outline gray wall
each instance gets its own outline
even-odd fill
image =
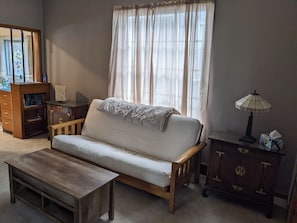
[[[41,0],[0,0],[0,23],[31,28],[38,29],[42,30],[43,26],[43,1]]]
[[[245,133],[249,113],[235,109],[234,102],[255,89],[264,98],[273,105],[271,112],[254,114],[253,135],[258,138],[260,133],[267,132],[277,129],[283,135],[286,155],[282,161],[277,186],[278,191],[284,193],[288,191],[296,151],[297,113],[297,40],[297,0],[252,0],[248,1],[242,0],[218,0],[216,6],[213,52],[213,64],[212,68],[209,107],[209,127],[213,130],[232,132],[241,135]]]
[[[135,3],[140,1],[118,0],[119,1],[106,0],[89,0],[85,1],[79,0],[44,0],[45,31],[47,55],[47,71],[50,83],[57,84],[66,85],[66,94],[69,99],[83,100],[95,98],[104,98],[107,96],[108,79],[108,72],[112,30],[112,15],[113,5],[119,5],[127,3]]]
[[[41,30],[41,39],[43,39],[43,0],[0,0],[0,24],[12,25]],[[45,55],[43,40],[42,42],[42,54]],[[43,68],[45,62],[43,58],[42,63]]]
[[[224,131],[240,135],[244,133],[249,113],[236,110],[233,103],[255,89],[273,106],[272,112],[255,114],[254,121],[253,135],[257,137],[263,132],[268,132],[276,128],[284,137],[286,155],[283,159],[277,184],[277,191],[287,195],[291,178],[293,164],[296,153],[296,136],[297,90],[295,81],[297,80],[297,2],[293,0],[217,0],[214,32],[213,61],[211,75],[210,97],[208,106],[209,114],[208,132],[213,130]],[[47,71],[49,76],[49,81],[54,84],[62,84],[67,86],[67,98],[72,99],[82,99],[103,98],[107,96],[108,72],[111,38],[112,10],[114,5],[119,5],[145,2],[133,0],[114,1],[106,0],[44,0],[44,9]],[[206,151],[204,159],[206,162],[208,152]]]

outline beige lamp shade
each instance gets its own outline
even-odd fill
[[[250,143],[254,143],[257,139],[251,135],[252,130],[253,116],[253,112],[265,112],[270,111],[271,107],[271,105],[265,100],[258,95],[255,90],[254,92],[240,99],[235,102],[235,106],[237,109],[250,112],[250,117],[249,115],[248,123],[245,135],[239,138],[239,140]]]
[[[240,110],[254,112],[265,112],[270,111],[271,107],[272,107],[270,104],[254,91],[254,92],[240,99],[235,102],[235,107]]]

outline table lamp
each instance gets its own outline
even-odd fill
[[[271,105],[265,100],[261,97],[258,94],[255,89],[254,92],[240,99],[235,102],[235,107],[240,110],[246,111],[250,111],[250,115],[248,121],[248,123],[245,136],[240,137],[239,140],[242,141],[250,143],[253,143],[257,140],[251,134],[252,130],[253,114],[253,112],[265,112],[270,111],[271,107]]]

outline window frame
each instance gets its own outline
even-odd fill
[[[37,29],[19,26],[13,25],[4,24],[0,23],[0,28],[6,28],[10,29],[10,33],[14,32],[11,30],[13,30],[21,31],[21,33],[26,32],[31,32],[32,34],[32,80],[28,80],[24,77],[29,75],[26,75],[23,69],[23,78],[24,82],[42,82],[42,56],[41,35],[41,30]],[[14,69],[12,69],[12,81],[9,83],[16,83],[20,81],[15,81],[15,76]],[[11,34],[8,41],[12,42],[14,41]],[[24,57],[24,52],[22,48],[23,53],[22,51],[22,53]],[[13,67],[14,65],[12,62],[11,66]],[[23,49],[23,45],[22,43],[22,47]]]

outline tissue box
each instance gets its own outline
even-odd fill
[[[282,149],[283,145],[283,140],[279,138],[280,139],[272,139],[269,135],[265,134],[261,134],[260,137],[260,144],[264,145],[266,148],[266,150],[271,150],[280,151],[278,150]]]

